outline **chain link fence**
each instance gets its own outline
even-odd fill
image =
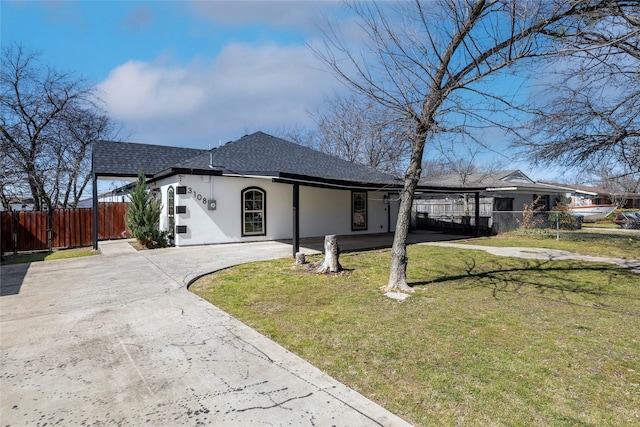
[[[481,210],[477,227],[474,213],[466,215],[453,211],[442,211],[437,213],[413,211],[412,227],[417,230],[427,230],[472,236],[479,235],[493,235],[516,231],[533,234],[553,234],[557,239],[561,239],[563,235],[586,231],[607,234],[631,233],[640,235],[640,215],[636,212],[624,212],[616,213],[602,220],[591,222],[585,221],[583,217],[572,215],[565,211],[547,211],[543,212],[521,211],[495,211]]]

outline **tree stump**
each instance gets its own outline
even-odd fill
[[[326,235],[324,243],[325,255],[322,264],[318,267],[317,272],[320,273],[338,272],[342,271],[342,267],[339,262],[339,256],[340,252],[338,244],[336,235]]]

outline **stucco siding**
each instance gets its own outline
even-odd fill
[[[367,230],[352,231],[351,204],[352,191],[348,190],[337,190],[308,187],[300,187],[300,231],[301,237],[315,237],[330,234],[346,235],[353,234],[365,234],[387,232],[389,223],[387,211],[387,207],[384,203],[383,198],[387,193],[372,191],[367,192]],[[391,224],[393,230],[396,224]]]
[[[369,220],[367,233],[380,233],[388,231],[389,221],[387,210],[388,206],[384,202],[384,196],[388,193],[384,192],[370,191],[372,192],[368,192],[369,216]]]
[[[169,222],[167,200],[167,191],[170,186],[174,188],[176,209],[174,220],[176,227],[182,226],[184,232],[175,234],[175,245],[179,246],[267,240],[291,239],[293,234],[292,185],[272,182],[270,179],[210,176],[182,175],[168,178],[155,184],[163,199],[163,209],[161,217],[161,228],[167,230]],[[372,191],[367,192],[367,230],[352,231],[351,222],[351,191],[300,186],[300,237],[315,237],[330,234],[361,234],[387,232],[389,228],[388,206],[384,202],[383,196],[388,193]],[[255,186],[264,191],[266,196],[266,235],[242,235],[242,190]],[[186,194],[178,194],[178,185],[186,188]],[[391,231],[395,228],[396,215],[392,215]],[[217,203],[214,211],[208,205],[213,199]],[[177,213],[177,206],[184,206],[185,213]],[[391,209],[397,211],[397,206],[392,204]]]
[[[328,234],[346,234],[351,232],[350,223],[350,192],[310,187],[300,187],[300,237],[311,237],[320,236]]]

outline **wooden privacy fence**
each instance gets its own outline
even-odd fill
[[[87,246],[93,245],[92,224],[92,208],[78,208],[76,209],[59,209],[51,211],[35,212],[30,211],[8,212],[0,212],[1,238],[1,248],[3,253],[8,252],[39,250],[46,250],[50,248],[65,248]],[[98,212],[98,240],[129,238],[125,223],[125,217],[128,207],[128,203],[99,203]]]

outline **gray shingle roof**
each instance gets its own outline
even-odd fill
[[[165,169],[178,162],[196,156],[204,150],[188,148],[110,141],[95,141],[92,148],[94,173],[103,177],[135,177],[141,168],[146,176],[151,176],[161,170]]]
[[[445,189],[452,190],[456,189],[475,190],[492,190],[503,189],[534,192],[540,192],[560,194],[565,193],[564,189],[550,185],[536,182],[532,180],[519,170],[504,170],[499,171],[471,174],[464,177],[458,174],[454,174],[431,178],[424,178],[420,180],[419,185],[420,189],[424,191],[439,189]]]
[[[420,180],[419,186],[456,188],[473,188],[502,187],[511,186],[515,184],[533,184],[532,180],[518,170],[504,170],[491,172],[470,174],[465,176],[458,174],[452,174],[431,178],[424,178]]]
[[[296,175],[314,178],[374,183],[385,183],[395,180],[391,175],[374,170],[359,164],[355,164],[285,140],[261,132],[257,132],[212,150],[212,161],[213,169],[221,170],[225,173],[254,174],[273,176],[287,176]],[[210,160],[208,152],[180,163],[178,167],[197,169],[208,169]]]
[[[145,173],[152,174],[156,178],[186,171],[203,174],[236,174],[269,176],[282,179],[303,180],[336,184],[340,182],[376,184],[400,184],[392,175],[371,169],[363,165],[355,164],[285,140],[261,132],[257,132],[211,150],[201,150],[141,144],[107,142],[103,141],[96,143],[94,149],[94,166],[97,172],[126,176],[135,176],[140,167],[144,168]]]

